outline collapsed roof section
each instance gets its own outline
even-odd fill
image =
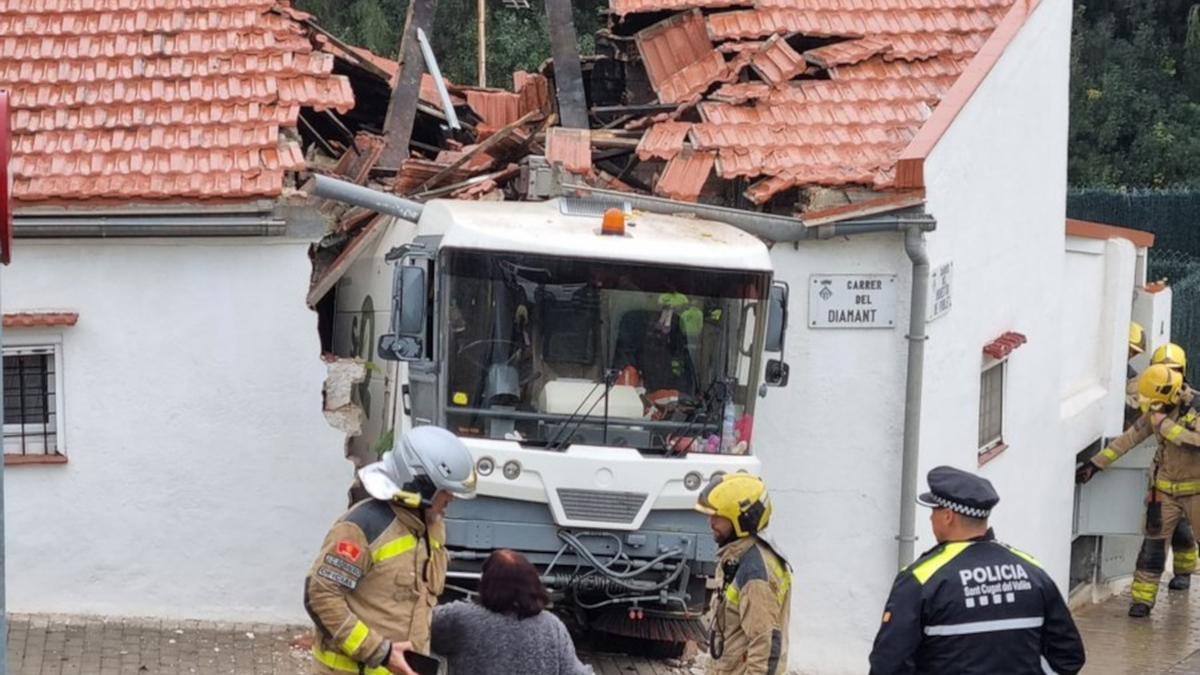
[[[620,105],[660,103],[658,115],[625,123],[629,127],[650,126],[637,149],[640,161],[672,161],[685,150],[714,156],[713,177],[728,183],[753,205],[764,205],[790,189],[819,187],[888,190],[896,187],[898,158],[1007,13],[1014,0],[610,0],[615,19],[600,41],[621,64],[625,87]],[[689,195],[698,179],[690,172],[664,170],[654,183],[657,194]],[[688,185],[675,183],[685,175]]]

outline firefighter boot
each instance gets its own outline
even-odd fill
[[[1139,602],[1131,604],[1128,614],[1130,617],[1139,618],[1144,618],[1148,617],[1151,611],[1151,606],[1147,604]]]
[[[1190,589],[1190,574],[1178,574],[1172,578],[1168,585],[1169,590],[1176,591],[1186,591]]]

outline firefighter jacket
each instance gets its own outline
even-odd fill
[[[428,529],[419,512],[375,498],[358,503],[337,521],[328,534],[305,582],[304,605],[316,628],[313,652],[315,672],[339,672],[388,675],[381,663],[387,659],[390,642],[411,641],[416,652],[429,653],[432,610],[444,588],[448,558],[443,546],[446,526],[440,521]]]
[[[1132,426],[1091,459],[1098,468],[1105,469],[1135,447],[1153,435],[1159,439],[1159,447],[1156,455],[1153,481],[1155,489],[1166,494],[1179,497],[1200,494],[1200,433],[1194,430],[1200,415],[1187,405],[1180,405],[1165,413],[1151,412],[1141,415]]]
[[[710,648],[715,658],[708,672],[713,675],[778,675],[786,672],[791,578],[787,562],[765,542],[754,536],[736,540],[723,546],[718,553],[718,593],[714,596],[710,625]]]
[[[974,540],[943,543],[928,552],[896,577],[870,657],[871,675],[1043,675],[1042,657],[1056,673],[1071,675],[1083,668],[1085,658],[1082,640],[1056,585],[1032,557],[995,541],[990,532]]]

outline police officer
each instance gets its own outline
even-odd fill
[[[1148,367],[1139,379],[1138,392],[1143,413],[1129,429],[1077,469],[1076,483],[1086,483],[1097,472],[1106,468],[1152,435],[1158,439],[1158,450],[1154,459],[1144,531],[1144,542],[1138,557],[1131,592],[1132,601],[1129,612],[1130,617],[1143,618],[1149,615],[1156,601],[1159,581],[1165,567],[1167,533],[1172,533],[1181,518],[1195,523],[1200,516],[1200,434],[1194,430],[1200,419],[1200,413],[1184,402],[1185,390],[1182,374],[1163,363]]]
[[[789,566],[776,547],[763,538],[762,532],[770,522],[771,508],[765,485],[759,478],[742,473],[715,476],[700,494],[695,509],[708,515],[714,538],[719,546],[717,579],[719,591],[714,595],[710,618],[710,653],[713,658],[708,675],[774,675],[786,672],[791,575]]]
[[[1055,583],[1032,557],[995,540],[986,520],[999,498],[989,481],[964,471],[941,465],[928,473],[929,492],[919,495],[917,502],[932,509],[930,520],[938,545],[899,573],[889,596],[870,658],[871,674],[1042,675],[1042,658],[1056,674],[1076,674],[1084,665],[1085,657],[1081,638]]]
[[[444,587],[448,557],[442,545],[445,540],[444,510],[453,497],[473,498],[476,478],[472,458],[460,440],[444,429],[424,425],[408,432],[380,461],[360,469],[359,477],[370,498],[356,504],[334,524],[329,532],[305,582],[304,605],[315,625],[313,672],[319,675],[412,673],[402,654],[407,650],[429,653],[431,611]]]

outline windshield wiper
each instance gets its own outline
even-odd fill
[[[602,443],[607,446],[608,438],[609,412],[609,396],[610,392],[613,387],[618,376],[618,370],[611,368],[605,371],[604,376],[605,391],[603,395],[604,401],[604,410]]]

